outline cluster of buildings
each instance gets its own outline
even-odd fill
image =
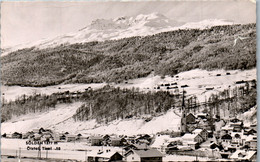
[[[182,135],[176,136],[176,134],[161,135],[157,135],[154,143],[150,146],[157,149],[161,152],[165,154],[175,154],[180,155],[203,156],[213,158],[231,160],[252,160],[256,158],[257,148],[257,124],[244,124],[242,120],[236,118],[232,118],[226,121],[222,120],[224,126],[217,130],[214,129],[209,121],[210,120],[208,115],[204,113],[200,113],[195,116],[191,112],[187,115],[182,114],[182,124],[181,128],[182,132]]]

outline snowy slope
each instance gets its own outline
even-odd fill
[[[30,43],[18,45],[17,46],[4,49],[1,55],[3,56],[13,51],[24,48],[35,47],[42,49],[42,48],[53,47],[63,44],[84,43],[82,42],[98,41],[111,40],[118,39],[135,36],[145,36],[159,33],[169,31],[181,29],[195,29],[193,28],[202,29],[209,28],[213,26],[222,25],[231,25],[235,23],[224,20],[220,20],[216,19],[206,20],[199,22],[186,23],[180,22],[170,19],[163,15],[158,13],[152,13],[145,15],[141,14],[133,17],[121,17],[113,19],[99,19],[92,21],[92,23],[86,27],[75,32],[59,36],[55,38],[45,39]]]
[[[199,101],[204,102],[207,97],[214,93],[215,94],[229,88],[233,89],[236,85],[235,82],[242,80],[251,80],[256,79],[256,69],[255,69],[240,71],[242,70],[228,70],[230,71],[220,70],[208,71],[204,70],[196,69],[178,74],[178,78],[174,77],[166,76],[163,80],[160,76],[156,76],[152,74],[144,78],[141,78],[129,80],[127,84],[109,84],[112,86],[131,89],[133,87],[139,88],[142,91],[158,91],[153,88],[161,84],[170,83],[177,83],[178,89],[180,91],[182,91],[181,85],[188,85],[189,87],[185,88],[187,95],[196,95]],[[74,84],[58,85],[46,87],[31,87],[9,86],[1,86],[1,91],[5,100],[12,101],[24,94],[29,95],[33,95],[34,93],[38,93],[45,94],[49,95],[53,93],[69,91],[74,92],[81,91],[85,91],[86,88],[90,87],[95,90],[96,89],[101,88],[107,84],[105,83],[93,84]],[[167,90],[166,87],[161,87],[160,91],[161,90]],[[210,87],[215,89],[212,90],[205,90]],[[228,71],[231,75],[225,75]],[[170,92],[174,92],[174,89],[171,89]],[[216,76],[217,74],[221,74],[221,76]]]
[[[93,120],[82,122],[75,122],[71,117],[82,103],[80,102],[70,104],[62,104],[47,113],[30,114],[18,117],[12,120],[2,123],[1,132],[7,133],[16,131],[21,132],[28,131],[38,127],[47,127],[59,132],[66,131],[73,133],[94,134],[112,134],[112,133],[129,135],[145,133],[153,134],[157,132],[169,130],[178,130],[180,126],[180,116],[170,109],[166,114],[155,117],[150,122],[145,122],[145,118],[137,118],[121,120],[116,120],[108,124],[97,124],[95,120]],[[217,93],[229,87],[232,88],[236,87],[235,81],[256,79],[256,69],[241,71],[237,70],[229,71],[230,75],[226,75],[226,70],[209,71],[196,69],[189,71],[180,73],[178,78],[166,76],[163,80],[161,77],[151,75],[145,78],[129,80],[127,84],[119,84],[109,85],[124,88],[138,87],[144,91],[154,90],[153,87],[161,84],[176,82],[178,87],[186,84],[190,86],[185,89],[188,95],[196,95],[199,101],[204,101],[210,94]],[[9,100],[12,100],[23,94],[44,93],[48,94],[60,91],[81,91],[90,86],[95,89],[102,87],[107,84],[80,84],[74,85],[70,84],[68,85],[60,85],[41,88],[27,87],[2,87],[2,91]],[[251,120],[253,115],[256,115],[256,108],[253,108],[249,111],[239,118],[242,118],[249,123],[256,122]],[[214,87],[214,90],[206,90],[205,87]],[[221,74],[221,76],[216,76],[216,74]],[[166,90],[166,88],[162,89],[160,90]]]
[[[169,130],[179,130],[180,124],[180,118],[173,110],[169,110],[166,114],[161,116],[155,117],[149,122],[145,122],[145,119],[139,119],[117,120],[112,122],[108,124],[101,125],[97,124],[95,120],[85,121],[76,122],[71,118],[78,108],[83,103],[77,102],[79,103],[75,103],[67,105],[63,104],[59,105],[54,109],[48,112],[35,114],[30,114],[24,115],[10,121],[2,123],[1,128],[1,133],[25,132],[30,131],[35,128],[49,128],[57,132],[68,132],[74,134],[82,133],[83,134],[119,134],[132,135],[140,133],[146,133],[150,134],[162,131]]]
[[[41,127],[45,128],[49,128],[61,122],[63,122],[71,117],[76,112],[77,108],[81,106],[82,103],[78,102],[77,103],[69,104],[63,104],[56,106],[56,108],[47,112],[41,112],[34,114],[27,114],[22,116],[16,117],[15,117],[11,120],[7,122],[1,123],[1,132],[4,133],[19,132],[23,132],[32,131],[32,129],[37,128],[41,128]]]

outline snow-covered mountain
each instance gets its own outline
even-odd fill
[[[43,48],[54,47],[63,44],[84,43],[82,42],[98,41],[111,40],[118,39],[135,36],[143,36],[155,34],[162,32],[181,29],[192,29],[194,28],[203,29],[219,25],[231,25],[235,23],[229,21],[216,19],[206,20],[199,22],[186,23],[173,20],[161,14],[157,13],[152,13],[146,15],[142,14],[132,17],[121,17],[113,19],[99,19],[92,21],[92,23],[84,28],[76,32],[63,35],[50,39],[45,39],[30,43],[24,44],[19,45],[14,47],[2,50],[2,56],[16,50],[24,48],[35,47],[42,49]]]

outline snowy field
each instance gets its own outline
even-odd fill
[[[81,121],[75,122],[72,117],[78,107],[82,104],[79,102],[77,103],[69,104],[67,105],[63,104],[59,105],[54,109],[48,112],[36,114],[29,114],[18,117],[11,120],[7,122],[2,123],[1,128],[2,133],[24,132],[31,131],[35,128],[48,128],[53,130],[57,132],[68,132],[71,134],[79,134],[77,133],[86,134],[117,134],[132,135],[148,133],[149,134],[154,134],[157,132],[168,130],[179,130],[180,124],[180,117],[173,110],[169,110],[166,114],[156,117],[154,117],[150,122],[145,122],[145,119],[132,119],[116,120],[108,124],[102,124],[104,125],[97,124],[95,120],[85,121]]]
[[[110,148],[111,152],[115,152],[124,153],[123,149],[118,147],[109,147],[105,146],[101,147],[95,146],[88,146],[81,143],[58,143],[57,145],[62,149],[58,151],[53,150],[49,151],[42,150],[41,155],[42,158],[46,158],[46,154],[48,158],[57,159],[70,159],[84,161],[88,155],[101,149],[106,150]],[[22,157],[26,157],[37,158],[38,154],[38,151],[27,150],[26,140],[18,139],[8,139],[2,138],[1,141],[2,144],[1,149],[1,155],[17,156],[19,148],[21,148],[21,155]],[[166,155],[163,157],[163,161],[191,161],[196,160],[196,157],[194,156],[171,155]],[[210,160],[208,158],[198,157],[198,160],[202,161],[206,161]],[[11,159],[4,158],[4,161],[9,162],[15,161],[15,159]],[[29,160],[25,159],[20,161],[24,162],[33,161],[38,161],[36,160]],[[86,151],[75,151],[78,149],[84,150]]]
[[[127,84],[109,84],[116,87],[127,88],[137,87],[143,91],[157,91],[153,88],[161,84],[170,83],[177,83],[178,89],[180,91],[182,91],[181,85],[189,85],[184,89],[187,91],[187,95],[196,95],[200,102],[205,102],[205,97],[209,97],[211,94],[215,94],[226,89],[236,87],[235,82],[243,80],[251,80],[256,79],[256,68],[242,71],[238,70],[228,70],[230,71],[221,70],[209,71],[197,69],[185,72],[180,73],[173,77],[167,76],[163,79],[159,76],[150,75],[144,78],[135,79],[129,80]],[[7,86],[1,86],[2,98],[3,96],[5,100],[9,101],[13,100],[24,94],[31,95],[37,93],[51,95],[49,94],[60,92],[71,91],[69,92],[85,91],[86,88],[90,87],[95,90],[96,89],[101,88],[107,84],[105,83],[101,83],[99,84],[64,84],[53,86],[39,88],[33,87]],[[163,87],[159,90],[167,90],[166,87]],[[206,88],[215,88],[212,90],[206,90]],[[231,75],[225,75],[228,71]],[[221,74],[221,76],[216,76],[217,74]],[[170,92],[174,93],[172,88]]]

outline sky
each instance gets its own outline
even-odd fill
[[[141,2],[135,1],[95,1],[79,1],[67,2],[63,1],[57,2],[52,1],[46,2],[34,2],[30,1],[24,2],[10,1],[1,3],[1,47],[3,48],[36,41],[41,39],[54,37],[79,30],[90,24],[94,20],[104,18],[104,19],[115,18],[123,16],[134,16],[140,14],[147,14],[155,12],[161,13],[167,17],[178,21],[187,22],[192,22],[201,21],[207,19],[224,19],[232,21],[236,23],[256,23],[256,4],[250,0],[214,0],[200,1],[196,0],[190,1],[152,1],[142,0]]]

